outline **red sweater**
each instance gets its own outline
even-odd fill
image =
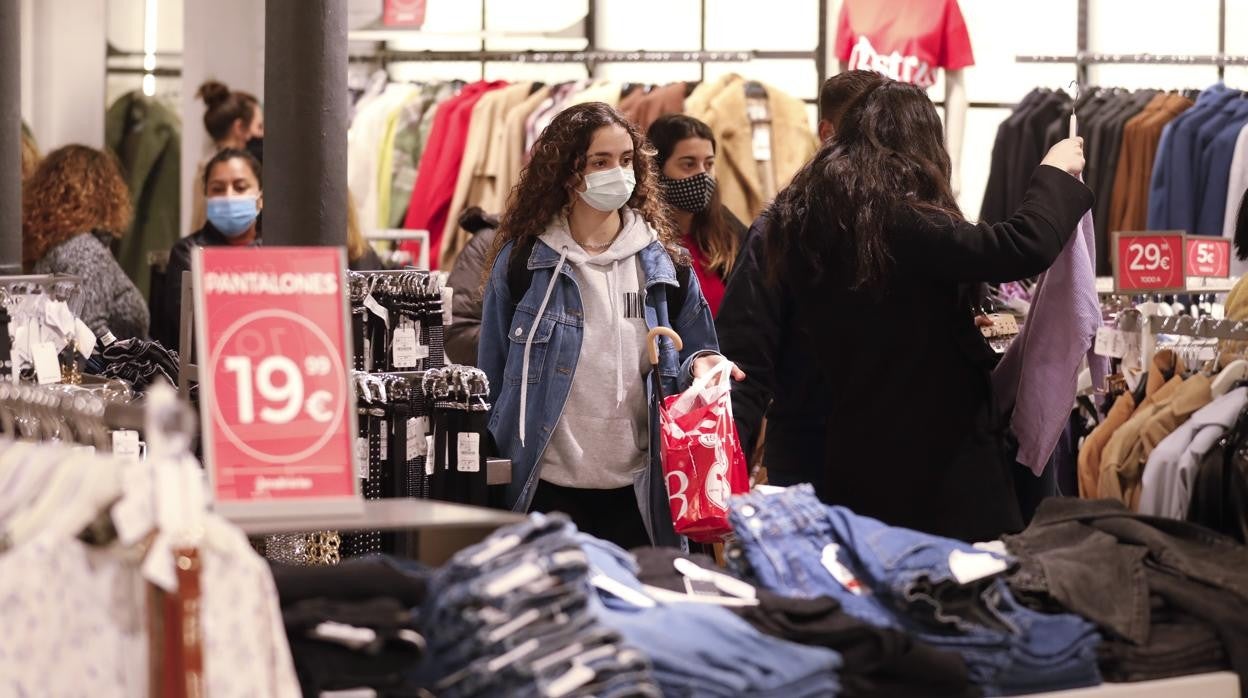
[[[725,286],[724,282],[717,273],[707,267],[704,255],[693,241],[687,238],[685,244],[692,257],[694,271],[698,279],[702,292],[708,303],[712,312],[713,316],[717,316],[722,301],[725,293]]]
[[[416,180],[403,226],[407,229],[424,229],[430,232],[430,268],[437,269],[446,221],[454,194],[465,149],[473,108],[485,93],[509,85],[504,81],[478,82],[468,85],[457,95],[440,104],[434,118],[427,146],[420,161]],[[416,256],[418,251],[415,243],[404,243],[403,248]]]

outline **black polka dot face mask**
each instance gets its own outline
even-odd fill
[[[703,172],[696,175],[680,179],[673,179],[660,175],[660,182],[665,198],[669,205],[681,210],[692,213],[696,213],[705,209],[710,201],[716,189],[716,180],[707,173]]]

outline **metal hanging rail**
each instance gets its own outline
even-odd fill
[[[1162,65],[1206,65],[1224,67],[1230,65],[1248,65],[1248,55],[1214,54],[1201,55],[1193,54],[1153,54],[1149,53],[1121,54],[1083,52],[1072,55],[1019,55],[1014,58],[1018,63],[1053,63],[1082,65],[1113,64]]]
[[[745,62],[759,57],[778,58],[788,58],[792,52],[773,52],[761,54],[751,51],[603,51],[599,50],[535,51],[411,51],[384,49],[373,53],[351,56],[351,62],[446,61],[476,62],[557,63],[648,63],[671,62],[695,63],[704,62]],[[809,57],[809,52],[801,52],[801,57]]]

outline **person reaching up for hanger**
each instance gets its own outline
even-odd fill
[[[245,150],[228,148],[219,152],[206,165],[201,183],[206,203],[206,221],[200,229],[176,243],[170,253],[164,292],[159,300],[159,339],[165,347],[175,351],[179,350],[182,292],[182,273],[191,269],[192,250],[197,247],[222,246],[257,246],[260,241],[260,214],[263,208],[261,165],[251,153]]]
[[[1085,166],[1081,138],[1056,143],[1032,176],[1022,207],[998,226],[966,222],[950,189],[950,162],[935,106],[921,89],[887,79],[863,93],[847,109],[833,137],[800,172],[757,223],[746,252],[764,272],[765,291],[730,283],[719,325],[722,351],[739,363],[748,376],[732,393],[740,433],[753,433],[764,412],[769,415],[766,461],[774,485],[811,481],[822,499],[894,525],[972,541],[990,540],[1023,527],[1010,463],[1005,460],[1002,425],[995,415],[990,377],[995,355],[976,326],[969,289],[982,282],[1007,282],[1038,275],[1053,263],[1094,201],[1091,191],[1077,179]],[[729,313],[753,318],[752,325]],[[812,422],[813,428],[787,428]]]
[[[477,365],[489,376],[492,408],[489,426],[501,454],[512,461],[513,473],[506,504],[517,511],[564,511],[583,531],[628,548],[652,544],[677,545],[659,459],[657,418],[645,378],[651,371],[645,341],[651,327],[669,326],[683,338],[683,351],[662,339],[657,370],[665,392],[671,394],[720,362],[711,312],[660,198],[652,151],[634,126],[606,103],[577,104],[556,116],[538,140],[501,221],[484,296]]]

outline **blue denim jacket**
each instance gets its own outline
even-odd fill
[[[496,260],[484,295],[478,365],[489,377],[492,408],[488,425],[502,456],[512,460],[512,481],[506,492],[506,504],[516,511],[527,511],[539,480],[541,459],[564,408],[580,356],[583,337],[583,306],[574,267],[561,264],[561,254],[540,240],[535,243],[527,265],[534,274],[528,292],[513,305],[508,284],[508,262],[514,243],[507,243]],[[679,353],[670,339],[660,339],[659,369],[664,395],[671,395],[690,385],[693,360],[702,354],[719,351],[712,316],[694,273],[688,275],[690,285],[680,315],[673,323],[668,312],[667,290],[678,285],[675,266],[660,242],[654,242],[638,253],[645,278],[645,317],[648,327],[669,326],[681,336],[684,346]],[[651,376],[644,376],[650,415],[650,467],[640,472],[634,484],[641,514],[655,545],[679,545],[679,539],[674,532],[660,460],[658,415],[654,407]],[[521,381],[528,379],[526,409],[521,409]],[[526,342],[530,344],[527,378],[523,367]],[[520,420],[523,413],[525,438],[522,446]]]

